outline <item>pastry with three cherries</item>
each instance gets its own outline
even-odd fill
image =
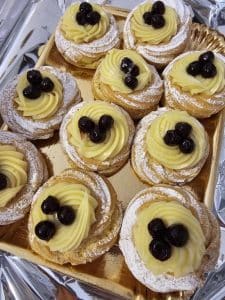
[[[48,177],[48,171],[44,160],[41,154],[34,145],[29,142],[21,135],[5,131],[0,131],[0,225],[6,225],[17,221],[25,216],[28,211],[34,194],[39,187]]]
[[[108,180],[103,178],[96,173],[80,171],[73,169],[67,169],[57,176],[52,177],[40,188],[34,196],[30,213],[28,226],[29,230],[29,241],[32,249],[44,258],[59,264],[70,263],[73,265],[84,264],[92,261],[103,254],[111,248],[115,242],[122,222],[122,213],[120,204],[117,199],[116,193]]]
[[[148,0],[137,6],[129,13],[124,26],[123,35],[125,48],[137,50],[136,51],[141,55],[149,62],[159,68],[163,67],[173,60],[178,55],[184,51],[189,41],[191,29],[192,19],[191,12],[188,6],[181,0],[171,0],[155,1]]]
[[[220,239],[220,230],[218,222],[210,210],[209,211],[203,203],[199,202],[197,197],[189,187],[174,187],[167,185],[156,185],[138,193],[129,204],[124,217],[120,234],[120,238],[119,245],[125,258],[126,264],[136,279],[153,291],[163,293],[178,291],[194,292],[194,290],[202,285],[205,279],[205,274],[215,267],[219,255]]]
[[[132,50],[123,50],[113,49],[105,57],[97,69],[92,82],[92,90],[95,98],[114,103],[122,107],[130,114],[133,119],[139,119],[151,111],[156,109],[163,93],[163,83],[154,66],[149,65],[139,54]]]
[[[0,109],[2,117],[4,121],[12,131],[20,133],[25,137],[32,140],[39,139],[45,139],[50,138],[59,127],[64,116],[72,105],[81,101],[80,92],[75,79],[73,76],[58,69],[51,67],[44,66],[37,69],[32,69],[27,71],[15,78],[9,83],[6,86],[0,94]]]
[[[81,3],[75,3],[68,7],[65,13],[61,19],[55,33],[55,41],[58,51],[61,53],[65,60],[74,65],[81,68],[96,69],[97,66],[106,53],[113,48],[120,46],[120,39],[116,21],[112,15],[108,13],[99,5],[92,3],[83,2]]]
[[[214,114],[215,114],[222,110],[225,106],[225,57],[218,53],[210,51],[190,51],[181,55],[168,65],[163,74],[165,81],[165,93],[166,105],[175,109],[185,110],[190,114],[198,118],[207,118]]]
[[[128,160],[135,130],[133,122],[128,113],[118,106],[114,104],[108,103],[101,101],[92,101],[90,102],[83,102],[71,108],[65,117],[60,128],[60,140],[64,151],[70,163],[74,166],[84,170],[93,171],[109,176],[117,172]]]
[[[203,126],[198,120],[188,114],[187,112],[165,108],[159,108],[158,110],[151,113],[142,119],[138,125],[132,148],[131,162],[134,170],[137,175],[142,181],[151,185],[162,183],[180,185],[191,181],[199,174],[207,159],[209,152],[209,142],[208,135]]]

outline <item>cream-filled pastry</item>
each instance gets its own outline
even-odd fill
[[[141,180],[149,184],[169,183],[172,184],[183,184],[192,180],[197,176],[205,163],[209,153],[209,145],[208,136],[204,128],[200,122],[186,112],[164,108],[161,108],[156,111],[151,113],[141,120],[138,125],[132,148],[132,166],[136,174]]]
[[[5,131],[0,131],[0,225],[4,225],[12,223],[24,217],[28,211],[33,195],[41,184],[47,179],[48,175],[47,168],[43,159],[39,151],[36,149],[34,145],[24,139],[21,135]]]
[[[197,197],[189,187],[172,187],[168,185],[156,185],[156,186],[146,189],[138,193],[129,204],[124,217],[121,231],[119,244],[124,256],[129,269],[136,278],[147,287],[154,291],[163,293],[182,290],[185,291],[193,291],[202,284],[205,279],[205,273],[209,272],[215,265],[219,256],[220,234],[218,222],[211,212],[203,204],[199,202]]]
[[[115,18],[111,15],[105,12],[101,6],[93,3],[81,2],[83,3],[75,3],[68,7],[65,13],[61,19],[55,33],[55,42],[59,51],[66,60],[75,66],[83,68],[96,69],[96,68],[100,61],[108,51],[120,45],[120,41],[119,34]]]
[[[162,67],[166,65],[184,50],[189,39],[191,27],[191,14],[190,9],[186,6],[182,0],[171,0],[155,1],[147,0],[134,8],[128,16],[125,23],[123,32],[125,48],[134,49],[148,61],[158,67]]]
[[[218,53],[215,53],[211,51],[191,51],[181,55],[168,65],[163,74],[165,79],[165,91],[166,105],[173,108],[183,110],[198,118],[207,118],[223,109],[225,105],[225,57]]]
[[[54,131],[58,129],[65,114],[72,105],[81,101],[80,91],[79,90],[76,81],[73,76],[58,69],[46,66],[26,71],[7,84],[0,95],[0,104],[1,114],[4,121],[9,127],[13,131],[20,133],[25,137],[29,139],[46,139],[52,136]]]
[[[92,261],[107,251],[115,242],[122,220],[121,208],[114,190],[110,183],[105,179],[94,173],[85,172],[72,169],[64,170],[60,175],[51,178],[38,190],[34,197],[29,219],[29,238],[30,244],[33,250],[45,258],[60,264],[69,263],[74,265],[81,264]]]
[[[156,109],[163,93],[163,84],[158,73],[154,67],[146,63],[144,59],[139,54],[132,50],[125,50],[113,49],[105,57],[97,69],[92,82],[92,90],[95,98],[114,103],[119,105],[125,109],[130,114],[133,119],[139,119],[151,111]]]
[[[91,102],[84,102],[74,106],[71,109],[65,117],[60,128],[60,140],[65,153],[71,163],[80,168],[85,170],[96,171],[108,176],[118,171],[126,162],[129,156],[134,133],[134,125],[132,120],[129,116],[123,109],[116,105],[100,101],[93,101]]]

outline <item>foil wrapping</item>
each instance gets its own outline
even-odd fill
[[[0,90],[8,80],[25,69],[33,67],[38,57],[38,50],[47,40],[53,31],[60,17],[72,0],[0,0]],[[36,265],[12,255],[4,252],[0,252],[0,300],[20,300],[29,299],[33,300],[68,299],[115,299],[115,297],[104,292],[105,291],[92,286],[88,286],[68,276],[53,271],[44,267]],[[221,223],[221,253],[218,262],[217,268],[209,274],[206,282],[203,288],[199,289],[192,298],[195,300],[217,300],[224,299],[225,295],[225,196],[225,136],[224,136],[218,172],[218,180],[215,195],[214,204],[214,210],[218,217]],[[193,9],[195,21],[206,24],[211,27],[225,34],[225,1],[221,0],[184,0]],[[118,0],[97,0],[98,4],[108,4],[131,9],[140,1],[130,0],[126,1]]]

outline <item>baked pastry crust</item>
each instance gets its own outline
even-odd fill
[[[0,130],[0,144],[5,145],[11,145],[13,146],[24,155],[24,158],[28,164],[28,177],[27,182],[23,188],[7,203],[5,207],[0,207],[0,225],[4,225],[12,223],[24,217],[29,210],[33,195],[39,187],[48,177],[48,171],[44,159],[41,154],[34,145],[25,139],[22,135]]]
[[[119,245],[129,269],[136,278],[138,280],[147,287],[154,291],[163,293],[183,290],[184,291],[193,291],[204,283],[205,278],[204,274],[210,271],[216,264],[219,255],[220,233],[219,225],[213,214],[206,208],[204,204],[199,202],[196,195],[190,187],[174,187],[166,185],[156,185],[140,192],[134,197],[128,206],[123,221],[120,237]],[[172,197],[179,202],[185,207],[190,210],[195,217],[199,222],[206,240],[206,251],[202,259],[200,267],[196,272],[188,274],[185,276],[176,278],[171,274],[154,275],[151,270],[147,269],[143,262],[139,256],[134,244],[132,234],[132,227],[134,226],[136,219],[136,213],[138,209],[148,202],[158,200],[159,197],[166,199],[166,197]]]
[[[194,179],[198,174],[204,165],[209,154],[209,145],[208,136],[205,131],[206,146],[207,145],[203,156],[196,166],[179,170],[175,170],[165,167],[148,154],[146,147],[145,142],[147,131],[153,121],[160,116],[171,109],[167,108],[159,108],[158,110],[151,113],[142,119],[139,123],[136,129],[136,133],[133,144],[132,148],[131,159],[131,165],[134,171],[141,181],[152,185],[161,183],[178,185],[182,185]],[[199,126],[203,127],[200,122]]]
[[[184,110],[188,112],[191,115],[197,118],[207,118],[212,115],[217,113],[225,107],[225,100],[224,102],[225,94],[225,86],[222,91],[211,96],[202,95],[200,94],[192,96],[190,93],[182,91],[181,88],[173,84],[169,78],[169,73],[175,62],[185,56],[192,53],[197,51],[189,51],[179,56],[166,67],[163,73],[164,78],[165,96],[165,105],[175,109]],[[218,53],[213,54],[220,59],[225,63],[225,57]]]
[[[141,118],[150,112],[156,109],[161,98],[163,91],[163,83],[161,79],[154,66],[149,65],[149,68],[152,74],[152,78],[151,83],[147,85],[144,89],[139,91],[135,91],[129,94],[120,93],[112,90],[109,85],[103,83],[100,79],[100,65],[97,69],[92,81],[92,91],[94,95],[95,99],[100,99],[105,101],[114,103],[124,108],[130,115],[134,119],[139,119]]]
[[[128,124],[129,129],[129,133],[128,140],[126,144],[122,149],[115,157],[106,159],[107,160],[101,161],[97,160],[93,158],[88,158],[81,156],[75,148],[69,142],[69,138],[67,130],[67,127],[74,114],[87,104],[89,102],[83,102],[79,104],[72,107],[63,120],[60,130],[60,138],[61,144],[66,155],[69,159],[71,166],[80,168],[81,169],[91,171],[95,171],[106,176],[110,176],[120,170],[128,160],[130,154],[130,150],[133,139],[135,128],[132,120],[126,111],[125,111],[120,107],[112,103],[113,104],[109,104],[124,115]]]
[[[107,32],[100,38],[90,42],[78,44],[72,41],[66,39],[60,29],[60,21],[56,29],[55,36],[55,43],[58,50],[67,62],[71,63],[71,64],[81,68],[96,69],[97,66],[108,51],[114,48],[118,48],[120,45],[120,39],[116,21],[112,15],[108,15],[109,17],[109,28]],[[94,68],[81,62],[85,60],[85,58],[89,59],[93,59],[95,61]]]
[[[180,19],[179,29],[176,35],[167,43],[162,43],[157,45],[153,45],[141,44],[135,42],[135,38],[132,32],[131,27],[131,19],[134,12],[138,7],[139,5],[134,8],[129,14],[127,18],[125,23],[123,32],[124,42],[125,48],[132,49],[136,50],[139,54],[143,56],[147,61],[159,68],[163,67],[173,60],[177,55],[183,52],[189,39],[191,30],[191,18],[192,20],[190,9],[185,5],[183,1],[179,0],[163,0],[164,4],[174,8]],[[149,2],[149,0],[143,2]]]
[[[17,109],[14,101],[16,93],[16,88],[18,77],[14,78],[11,82],[9,82],[0,94],[0,107],[1,113],[3,120],[9,127],[13,131],[22,134],[25,138],[33,140],[38,139],[47,139],[53,136],[55,130],[59,128],[61,122],[65,114],[72,105],[81,101],[81,97],[79,89],[77,85],[76,81],[73,76],[58,69],[48,66],[44,66],[37,69],[47,71],[51,73],[57,77],[61,83],[63,88],[63,95],[62,104],[54,116],[48,119],[44,120],[33,120],[30,118],[22,116]]]
[[[60,174],[49,179],[37,192],[34,196],[31,211],[32,211],[34,204],[37,199],[46,187],[53,185],[64,180],[68,180],[71,182],[78,182],[88,187],[95,198],[98,202],[98,207],[96,210],[96,222],[92,225],[88,236],[80,245],[77,249],[72,250],[61,253],[58,251],[52,251],[35,236],[34,231],[34,226],[30,213],[28,226],[29,230],[29,240],[32,250],[36,252],[48,260],[61,264],[70,263],[73,265],[84,264],[92,261],[102,255],[112,247],[116,240],[122,221],[122,212],[120,203],[118,202],[116,193],[109,181],[105,178],[103,178],[96,173],[80,171],[73,169],[67,169]]]

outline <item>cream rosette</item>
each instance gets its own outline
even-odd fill
[[[127,18],[124,27],[123,35],[124,37],[124,43],[126,48],[135,50],[140,54],[149,62],[158,67],[162,67],[166,65],[175,58],[178,54],[182,53],[185,48],[190,35],[191,25],[191,18],[192,20],[190,9],[180,0],[165,0],[161,1],[166,5],[166,10],[164,15],[165,21],[165,27],[158,29],[154,29],[150,26],[144,23],[143,14],[150,9],[155,0],[151,1],[147,0],[133,9]]]
[[[194,179],[198,174],[205,163],[209,153],[209,145],[208,136],[204,128],[198,120],[192,117],[185,112],[165,108],[161,108],[156,111],[151,113],[141,120],[137,127],[137,129],[132,148],[132,157],[131,161],[134,171],[141,180],[149,184],[157,184],[162,183],[177,184],[181,185]],[[187,154],[180,151],[179,146],[170,146],[165,143],[164,138],[168,130],[174,130],[175,125],[180,122],[185,122],[192,126],[192,130],[190,136],[194,142],[195,146],[193,151]]]
[[[103,8],[96,4],[91,3],[93,10],[99,13],[101,17],[99,23],[92,25],[79,25],[76,20],[76,15],[79,10],[80,3],[76,3],[69,6],[56,29],[55,36],[55,42],[58,50],[67,61],[74,65],[82,68],[95,69],[104,55],[110,50],[120,45],[119,31],[118,30],[115,18],[111,15],[106,13]]]
[[[34,197],[29,218],[29,241],[33,250],[38,253],[46,259],[53,261],[59,264],[70,263],[73,265],[83,264],[92,261],[106,252],[114,244],[121,225],[122,219],[121,207],[114,190],[110,183],[105,179],[95,173],[79,171],[74,169],[67,169],[60,174],[49,179],[37,192]],[[49,195],[56,198],[60,206],[70,206],[75,212],[75,219],[70,225],[63,225],[59,220],[56,213],[52,214],[45,214],[42,209],[42,204]],[[38,223],[45,221],[52,222],[56,229],[55,234],[48,240],[42,240],[36,234],[35,228]]]
[[[127,113],[121,108],[113,104],[107,103],[100,101],[94,101],[90,102],[83,102],[71,108],[71,109],[65,117],[60,128],[60,139],[64,150],[70,161],[75,164],[79,168],[98,172],[108,176],[119,170],[125,163],[129,157],[131,144],[133,139],[134,131],[134,126],[133,122]],[[113,126],[106,135],[106,139],[100,143],[95,143],[91,141],[88,135],[81,132],[78,125],[79,119],[84,116],[89,117],[97,124],[102,115],[110,115],[114,121]]]
[[[48,171],[42,156],[41,155],[34,145],[24,139],[22,135],[17,134],[5,131],[0,131],[0,173],[6,176],[7,182],[6,187],[0,190],[0,224],[4,225],[12,223],[24,217],[28,210],[32,200],[33,195],[41,184],[48,178]]]
[[[136,278],[147,287],[154,291],[163,293],[183,290],[184,291],[193,291],[202,284],[205,279],[205,272],[209,272],[215,265],[217,261],[219,253],[220,233],[218,222],[211,212],[201,203],[198,201],[197,197],[189,187],[173,187],[165,185],[156,185],[156,186],[143,190],[136,195],[129,204],[124,217],[121,231],[119,244],[124,256],[129,269]],[[148,223],[155,218],[160,218],[166,226],[179,223],[183,225],[187,228],[189,236],[187,243],[182,247],[172,247],[171,255],[166,261],[161,261],[153,257],[149,250],[148,246],[152,238],[148,230]]]
[[[9,83],[6,86],[0,94],[0,104],[1,114],[4,121],[9,127],[13,131],[20,133],[25,137],[29,139],[46,139],[52,136],[55,130],[59,128],[61,122],[65,114],[72,105],[81,101],[80,91],[73,76],[58,69],[51,67],[40,67],[38,70],[53,81],[54,85],[54,89],[50,92],[41,93],[41,96],[36,99],[29,99],[23,96],[23,89],[29,85],[26,77],[27,71],[14,79]]]
[[[216,66],[217,72],[216,76],[212,78],[204,78],[200,75],[194,77],[188,74],[186,70],[189,64],[198,59],[200,55],[204,53],[203,51],[189,51],[179,56],[167,66],[163,73],[165,80],[165,91],[166,105],[175,109],[185,110],[190,114],[198,118],[206,118],[217,113],[225,107],[225,57],[218,53],[214,53],[215,57],[213,64]]]

